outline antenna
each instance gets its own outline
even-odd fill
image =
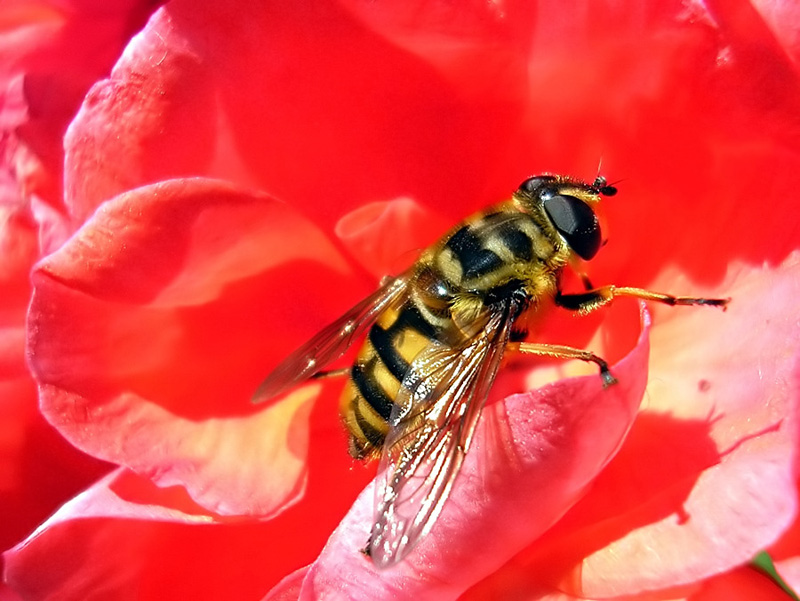
[[[614,196],[617,192],[617,188],[613,184],[609,184],[604,176],[598,175],[590,187],[595,193],[600,194],[606,196]]]

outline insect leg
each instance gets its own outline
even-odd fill
[[[670,295],[633,287],[618,287],[611,284],[582,293],[572,294],[557,293],[555,300],[556,304],[567,309],[587,313],[599,307],[612,301],[617,296],[627,296],[657,302],[673,306],[680,305],[701,305],[718,306],[724,308],[731,299],[716,299]]]
[[[310,376],[309,379],[323,379],[328,378],[348,376],[350,372],[350,368],[343,368],[339,369],[324,371],[317,372]]]
[[[562,359],[576,359],[589,362],[593,362],[599,366],[604,388],[617,383],[616,378],[611,374],[608,363],[600,357],[588,351],[568,346],[562,345],[527,343],[509,343],[507,349],[512,352],[516,351],[523,353]]]

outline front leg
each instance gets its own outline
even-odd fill
[[[699,305],[718,306],[724,309],[731,299],[715,299],[694,297],[676,296],[650,291],[645,289],[630,287],[620,287],[612,285],[608,285],[590,290],[584,293],[570,294],[564,294],[559,291],[555,298],[556,304],[570,310],[587,313],[614,300],[617,296],[627,296],[661,303],[673,306],[680,305]]]

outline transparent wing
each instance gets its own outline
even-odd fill
[[[383,448],[378,486],[376,490],[376,516],[368,546],[368,553],[378,567],[386,567],[401,561],[434,524],[448,496],[470,444],[482,409],[494,380],[512,329],[514,314],[507,306],[491,315],[485,328],[459,348],[454,349],[435,343],[427,348],[414,360],[401,388],[390,422],[392,426]]]
[[[261,403],[279,395],[308,379],[328,364],[342,356],[352,344],[380,315],[384,311],[404,295],[407,289],[408,275],[387,280],[378,290],[356,305],[336,321],[326,327],[306,343],[290,355],[273,370],[258,387],[251,400],[254,403]]]

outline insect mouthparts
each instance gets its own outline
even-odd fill
[[[607,179],[603,176],[598,176],[594,181],[590,187],[591,190],[598,194],[606,196],[612,196],[616,195],[618,190],[614,185],[608,184]]]

